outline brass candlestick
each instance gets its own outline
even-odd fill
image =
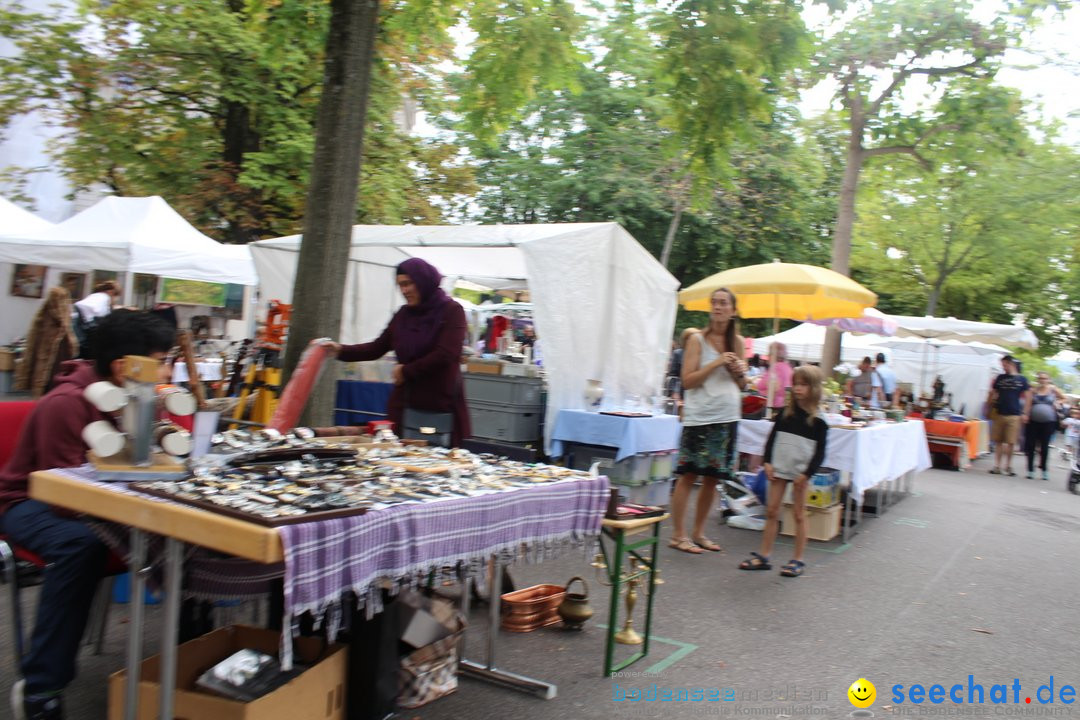
[[[614,635],[615,641],[621,644],[635,645],[643,643],[644,639],[632,626],[633,622],[632,615],[637,599],[637,588],[638,580],[636,576],[637,558],[629,557],[630,570],[626,598],[626,617],[623,628]]]

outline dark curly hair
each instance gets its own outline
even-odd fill
[[[130,355],[146,356],[152,353],[169,351],[175,344],[175,330],[161,318],[145,312],[121,309],[113,312],[98,321],[88,333],[88,351],[84,356],[93,360],[98,374],[106,378],[112,374],[111,365],[114,360]]]

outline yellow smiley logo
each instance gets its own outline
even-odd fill
[[[858,708],[867,708],[871,706],[876,698],[876,688],[872,683],[864,678],[860,678],[848,688],[848,698],[852,705]]]

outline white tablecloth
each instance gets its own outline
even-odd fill
[[[923,422],[916,420],[897,423],[889,423],[856,429],[829,428],[824,466],[850,473],[852,497],[861,504],[865,491],[884,481],[897,478],[910,471],[919,472],[932,466]],[[765,420],[740,420],[737,445],[739,452],[762,455],[773,422]]]
[[[618,448],[616,461],[644,452],[658,452],[678,449],[681,432],[681,423],[676,415],[656,415],[649,417],[627,417],[565,409],[558,412],[552,436],[551,455],[557,457],[563,455],[563,441],[571,441],[584,444],[605,446]]]
[[[219,360],[202,360],[196,362],[197,371],[201,380],[206,381],[217,381],[223,379],[223,363]],[[186,364],[182,359],[176,361],[173,367],[172,383],[188,382],[189,376]]]

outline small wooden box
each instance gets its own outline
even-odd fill
[[[502,374],[502,362],[497,362],[469,361],[466,367],[468,373],[489,374]]]
[[[0,371],[11,371],[14,369],[15,361],[15,353],[10,350],[0,350]]]
[[[806,506],[808,538],[813,540],[828,541],[840,534],[843,504],[835,504],[830,507],[822,508]],[[780,534],[793,537],[795,533],[795,526],[792,505],[785,504],[782,509]]]

